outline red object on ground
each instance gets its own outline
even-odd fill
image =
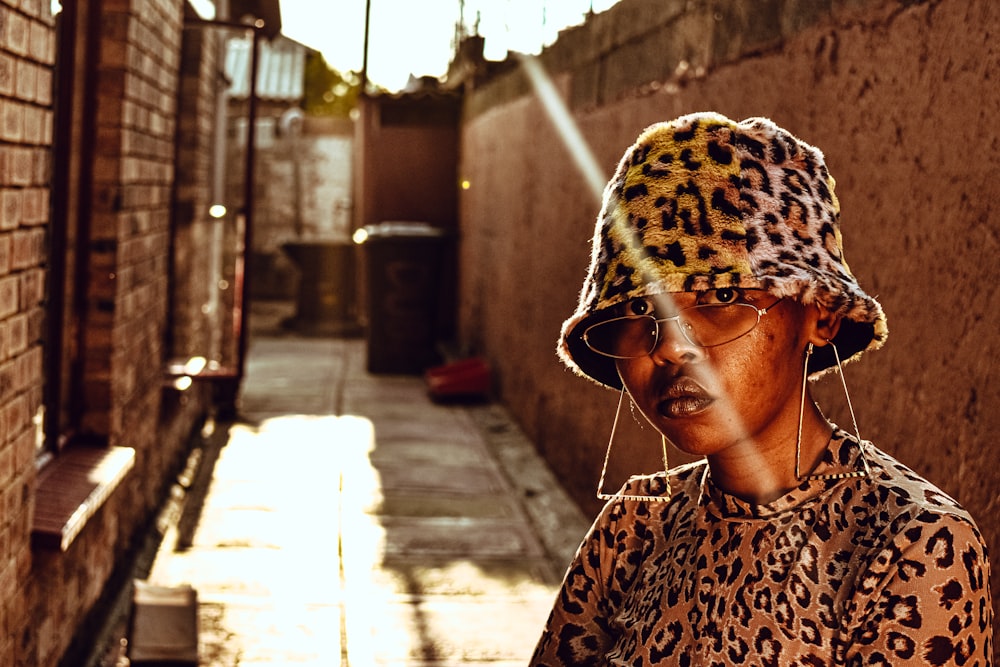
[[[492,382],[491,377],[491,370],[486,361],[481,358],[475,357],[431,368],[425,371],[424,376],[428,391],[432,398],[440,398],[485,395],[490,392]]]

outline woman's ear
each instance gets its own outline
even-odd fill
[[[842,318],[841,315],[832,312],[824,306],[815,302],[810,308],[815,319],[812,323],[812,329],[809,336],[809,341],[818,347],[825,345],[836,336],[839,330]]]

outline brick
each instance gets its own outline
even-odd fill
[[[45,327],[47,322],[47,315],[45,309],[40,305],[28,311],[27,336],[29,341],[41,341],[46,339]],[[40,406],[43,401],[40,394],[36,401]]]
[[[127,72],[119,70],[101,70],[97,78],[97,87],[98,95],[106,97],[117,102],[125,97],[127,82],[129,76]]]
[[[12,235],[8,233],[0,234],[0,276],[8,274],[11,268],[11,255]]]
[[[116,237],[117,227],[117,218],[115,214],[106,212],[96,208],[91,218],[91,229],[93,236],[100,238]]]
[[[52,94],[53,76],[52,70],[43,67],[38,69],[36,79],[36,83],[37,87],[35,92],[34,99],[40,104],[47,107],[51,105],[53,100]]]
[[[7,184],[25,186],[31,184],[33,180],[34,164],[33,153],[30,148],[22,147],[11,147],[6,151],[7,173]]]
[[[43,137],[42,142],[45,146],[49,146],[53,145],[54,137],[53,131],[54,123],[54,114],[51,109],[47,109],[44,113]],[[51,87],[49,87],[49,99],[39,100],[45,105],[51,105]],[[51,154],[47,153],[45,154],[48,156]]]
[[[5,417],[10,434],[19,434],[29,427],[31,419],[30,415],[27,409],[27,403],[23,396],[17,396],[8,402],[3,409],[6,415]],[[8,362],[0,367],[0,376],[2,376],[4,368],[8,366],[13,370],[14,366],[14,362]]]
[[[42,264],[45,260],[45,245],[46,233],[45,228],[36,228],[17,229],[13,234],[12,247],[12,268],[17,269],[22,269]]]
[[[39,107],[29,106],[24,109],[24,141],[30,144],[41,144],[44,135],[45,119],[45,110]]]
[[[31,162],[33,171],[31,183],[41,185],[49,185],[50,183],[52,156],[49,150],[44,147],[35,147],[30,149],[31,153]]]
[[[49,218],[49,190],[41,187],[22,190],[22,197],[23,212],[22,223],[26,225],[39,225],[47,223]]]
[[[45,301],[45,289],[47,269],[39,267],[20,272],[19,276],[20,280],[20,292],[21,308],[26,309],[42,303]]]
[[[0,229],[13,229],[19,226],[22,215],[22,199],[20,190],[5,189],[0,192]]]
[[[6,487],[10,482],[14,475],[14,469],[15,453],[13,443],[0,447],[0,487]],[[4,540],[9,542],[9,535]],[[6,550],[0,552],[6,554]],[[9,519],[5,518],[5,521]]]
[[[43,358],[42,347],[39,345],[34,345],[18,358],[18,367],[17,372],[18,376],[19,388],[22,391],[25,402],[25,408],[30,414],[34,414],[34,410],[29,408],[28,397],[28,391],[34,384],[42,379],[43,375]],[[27,331],[27,317],[25,317],[25,328]]]
[[[24,314],[19,314],[12,317],[7,320],[9,336],[9,354],[12,356],[23,353],[28,348],[27,329],[27,316]]]
[[[13,95],[15,75],[14,75],[16,64],[15,58],[9,54],[0,52],[0,94],[7,96]]]
[[[129,183],[139,181],[141,180],[141,168],[140,161],[129,157],[124,157],[121,162],[121,178],[123,183]]]
[[[108,183],[117,182],[122,175],[122,167],[121,160],[116,157],[106,157],[98,156],[94,158],[93,169],[94,179],[99,182]]]
[[[99,127],[104,126],[113,126],[120,125],[126,116],[127,110],[120,100],[111,99],[99,97],[97,101],[97,122]]]
[[[102,66],[125,68],[127,63],[127,59],[128,53],[127,44],[121,41],[115,41],[108,39],[102,40],[100,58]]]
[[[49,26],[37,21],[32,21],[30,28],[28,51],[29,56],[36,61],[43,64],[50,65],[54,63],[52,56],[53,52],[54,32]]]
[[[35,95],[37,84],[37,66],[30,62],[21,60],[17,62],[15,73],[15,93],[20,100],[27,101],[33,101]]]
[[[20,7],[23,12],[29,16],[37,19],[42,16],[42,10],[43,0],[20,0]]]
[[[0,108],[0,137],[8,141],[20,141],[23,137],[24,112],[22,103],[12,100],[5,100]]]
[[[29,30],[28,19],[19,14],[11,12],[7,15],[7,19],[3,35],[5,44],[8,50],[18,55],[26,55],[28,42]]]
[[[107,381],[107,377],[110,372],[110,362],[108,358],[112,345],[112,338],[110,328],[88,326],[84,334],[84,345],[88,353],[84,361],[84,373],[86,377],[86,382],[103,386]],[[85,392],[89,395],[92,391]]]
[[[31,379],[30,371],[31,367],[30,355],[22,354],[14,357],[14,389],[18,394],[18,400],[23,400],[25,413],[30,414],[27,408],[27,400],[23,393],[25,389],[29,386]]]
[[[17,587],[17,583],[15,563],[14,559],[9,557],[0,562],[0,599],[11,599],[15,594]]]
[[[14,409],[16,401],[12,400],[16,389],[16,365],[14,360],[8,360],[0,365],[0,401],[8,403],[5,409],[8,413],[8,427],[11,433],[17,432],[18,428],[17,420],[12,420],[11,413]]]
[[[44,412],[37,410],[30,412],[29,428],[24,431],[22,435],[14,441],[15,464],[19,470],[33,469],[36,458],[45,445],[43,421]],[[34,487],[28,487],[33,491]]]
[[[34,169],[30,148],[22,145],[10,145],[5,148],[2,162],[3,170],[3,185],[27,185],[32,182]]]
[[[0,318],[5,318],[18,311],[18,276],[14,275],[0,278]]]

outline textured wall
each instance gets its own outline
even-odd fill
[[[0,664],[13,664],[27,592],[26,577],[30,564],[31,490],[36,476],[34,467],[36,428],[33,420],[42,404],[42,331],[44,294],[46,278],[46,240],[50,186],[48,148],[52,140],[51,102],[51,66],[55,58],[52,22],[47,3],[25,3],[0,1],[0,118],[0,490],[3,510],[0,514],[0,586],[3,592],[0,602]]]
[[[3,537],[5,560],[17,569],[0,575],[5,593],[17,588],[18,596],[4,594],[2,611],[4,633],[0,645],[0,664],[32,667],[82,663],[82,656],[71,654],[95,639],[93,620],[100,618],[100,602],[118,577],[130,577],[129,557],[187,453],[191,430],[207,410],[207,391],[193,388],[181,399],[163,389],[169,307],[169,268],[179,72],[184,4],[181,0],[96,0],[92,6],[100,26],[94,58],[86,58],[79,69],[92,68],[94,127],[84,126],[82,132],[92,132],[93,153],[79,156],[91,166],[74,186],[91,192],[81,225],[87,244],[82,346],[84,391],[70,397],[82,405],[83,430],[107,443],[135,448],[135,467],[93,515],[65,551],[29,545],[31,533],[30,511],[14,513],[13,498],[27,504],[45,490],[31,484],[37,464],[32,449],[4,462],[4,470],[14,470],[15,479],[0,476],[0,490],[18,531]],[[23,34],[43,40],[44,46],[15,51],[19,77],[35,57],[45,64],[44,93],[51,95],[55,42],[48,2],[0,3],[3,23]],[[52,157],[51,119],[46,137],[37,140],[38,172],[46,178]],[[34,293],[29,266],[17,277],[26,309],[42,302],[43,292]],[[0,434],[17,418],[29,423],[25,396],[18,411],[5,410]],[[21,363],[34,387],[46,381],[41,367]],[[37,104],[50,114],[53,101],[50,96],[24,105],[22,111]],[[36,331],[30,343],[40,356],[41,336]],[[40,224],[62,224],[44,213]],[[37,263],[49,260],[41,243]],[[26,25],[22,14],[36,10]],[[59,464],[58,452],[46,466]]]
[[[1000,425],[994,353],[998,306],[998,185],[1000,130],[992,117],[1000,105],[1000,50],[994,40],[1000,5],[989,0],[682,3],[626,0],[588,25],[568,32],[542,57],[602,168],[609,175],[624,149],[646,124],[709,108],[737,119],[763,114],[824,150],[838,185],[847,258],[864,288],[880,297],[889,318],[890,335],[885,348],[848,367],[846,373],[862,435],[911,465],[964,503],[974,513],[995,554],[1000,552],[1000,482],[992,436]],[[482,85],[468,100],[462,138],[461,175],[473,184],[462,196],[462,336],[495,363],[502,397],[583,507],[596,509],[593,491],[618,397],[564,371],[552,352],[562,319],[572,312],[589,258],[589,241],[598,207],[518,72],[512,73]],[[657,468],[657,439],[630,419],[612,463],[616,485],[627,474]],[[835,377],[818,388],[819,401],[844,427],[850,427]]]
[[[357,227],[388,221],[416,221],[427,222],[452,231],[455,226],[456,192],[455,162],[458,149],[455,126],[459,105],[457,96],[396,97],[388,96],[362,99],[356,150],[363,151],[365,156],[356,167],[355,198],[355,223]]]

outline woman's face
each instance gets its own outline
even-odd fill
[[[794,446],[800,405],[805,348],[815,330],[817,309],[807,309],[792,299],[779,299],[761,290],[718,289],[705,292],[671,294],[675,310],[699,304],[744,302],[767,311],[749,333],[723,344],[712,347],[698,347],[685,338],[674,321],[660,322],[660,342],[647,356],[617,360],[619,374],[634,402],[650,423],[683,451],[696,455],[712,456],[748,442],[772,443],[788,441],[788,446]],[[637,299],[626,304],[627,314],[646,314],[656,310],[651,299]]]

